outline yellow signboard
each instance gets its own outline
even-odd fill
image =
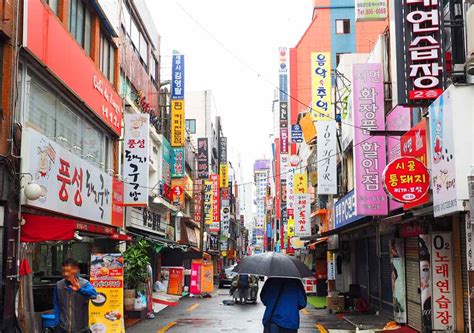
[[[184,189],[187,195],[192,198],[193,197],[194,185],[192,178],[186,172],[185,177],[185,189]]]
[[[93,254],[91,257],[91,263],[90,279],[91,283],[97,291],[98,295],[95,299],[90,301],[89,310],[89,321],[92,332],[100,332],[125,333],[124,320],[123,291],[123,256],[119,253],[108,254]]]
[[[213,274],[214,276],[213,267],[213,262],[203,261],[201,271],[201,292],[204,293],[210,293],[214,291],[214,287]]]
[[[223,188],[227,188],[228,186],[229,181],[228,172],[228,165],[227,163],[225,164],[221,164],[220,167],[220,187]]]
[[[295,223],[294,218],[290,217],[289,219],[288,217],[288,221],[287,228],[288,228],[287,232],[287,236],[290,237],[294,237],[295,235],[295,229],[294,231]]]
[[[206,224],[213,224],[213,181],[206,180],[204,183],[204,196],[203,200],[204,208],[204,219]]]
[[[176,147],[183,147],[185,142],[185,115],[184,100],[171,100],[171,136],[170,140],[171,142],[171,146]]]
[[[315,128],[313,121],[311,113],[307,113],[300,121],[300,125],[302,129],[304,139],[306,143],[310,143],[317,135],[316,126]]]
[[[306,173],[301,173],[303,174],[295,174],[294,177],[294,194],[304,194],[308,192],[307,175]]]
[[[333,119],[331,99],[332,82],[331,73],[331,54],[328,52],[313,52],[311,55],[312,95],[311,114],[314,121],[325,120],[329,120]]]

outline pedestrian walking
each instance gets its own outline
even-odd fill
[[[78,333],[89,332],[88,308],[89,300],[97,297],[97,292],[88,280],[79,277],[79,265],[76,260],[69,258],[63,262],[62,269],[63,279],[57,282],[54,292],[54,309],[56,324],[55,333]]]
[[[262,302],[266,307],[265,313],[262,322],[264,326],[264,333],[294,333],[298,331],[300,322],[299,311],[307,306],[307,301],[306,294],[300,279],[276,278],[269,278],[265,283],[262,289],[260,296]]]

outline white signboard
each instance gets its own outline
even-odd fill
[[[226,237],[230,237],[230,207],[226,206],[222,206],[224,207],[221,207],[221,235],[225,236]]]
[[[124,119],[125,126],[124,143],[124,158],[123,167],[124,189],[124,205],[135,206],[148,206],[148,198],[149,158],[149,115],[143,114],[125,114]]]
[[[280,157],[280,176],[281,180],[286,180],[287,178],[288,171],[289,165],[289,155],[287,154],[281,154]]]
[[[451,331],[455,330],[454,286],[453,281],[454,274],[452,253],[453,245],[451,238],[451,233],[436,233],[431,236],[432,244],[432,282],[433,280],[432,307],[433,330]]]
[[[287,175],[287,188],[286,186],[287,192],[287,199],[286,204],[287,202],[287,207],[288,215],[291,215],[292,212],[294,212],[294,180],[295,168],[293,167],[289,167]]]
[[[337,160],[336,162],[337,150],[336,121],[333,120],[329,121],[317,121],[316,126],[318,135],[317,140],[317,153],[318,187],[317,192],[321,195],[337,194]]]
[[[375,21],[379,20],[384,21],[387,17],[388,10],[387,7],[387,0],[355,0],[355,14],[357,22],[364,21]]]
[[[112,196],[112,177],[80,158],[41,134],[30,128],[24,128],[23,133],[22,158],[22,173],[32,173],[34,180],[42,187],[42,196],[37,200],[33,201],[27,200],[26,204],[31,206],[106,224],[111,224]]]
[[[465,149],[473,144],[472,130],[471,125],[474,118],[471,106],[474,102],[474,96],[470,87],[460,87],[450,86],[439,98],[430,105],[429,110],[432,185],[433,195],[434,216],[438,217],[464,210],[464,202],[469,199],[467,176],[469,175],[472,158],[472,149]]]
[[[295,194],[295,210],[294,214],[295,216],[295,236],[300,237],[311,236],[311,217],[310,198],[309,194]]]

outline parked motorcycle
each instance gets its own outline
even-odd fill
[[[255,304],[257,303],[258,289],[259,289],[258,282],[259,281],[258,277],[251,275],[242,274],[236,276],[233,278],[230,290],[230,294],[233,298],[236,304],[249,304],[247,303]]]

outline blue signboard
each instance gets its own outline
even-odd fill
[[[267,236],[268,238],[272,238],[273,232],[271,223],[267,224],[267,229],[266,227],[267,232]]]
[[[172,56],[172,73],[171,94],[171,99],[176,100],[184,99],[184,55],[176,54]]]
[[[288,75],[286,74],[280,74],[279,77],[280,96],[279,98],[280,102],[288,102]]]
[[[335,229],[339,228],[346,225],[350,224],[365,217],[366,216],[359,216],[355,215],[355,195],[353,190],[343,197],[336,202],[334,206],[334,221]]]
[[[291,135],[293,144],[294,143],[302,143],[303,141],[302,127],[298,124],[295,125],[292,125],[291,130]]]

